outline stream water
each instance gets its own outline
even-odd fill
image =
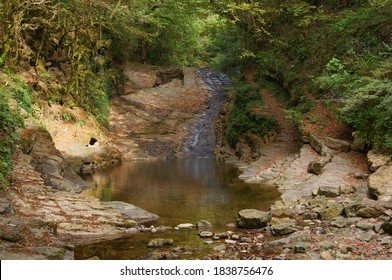
[[[93,181],[98,187],[83,192],[105,201],[122,201],[127,202],[159,215],[160,219],[150,224],[157,226],[161,225],[174,227],[182,223],[190,223],[194,224],[201,219],[208,220],[213,226],[210,230],[214,232],[220,232],[229,230],[234,231],[239,229],[228,227],[228,223],[235,223],[238,211],[248,208],[255,208],[261,210],[268,210],[271,204],[279,198],[280,194],[275,188],[256,184],[248,184],[238,179],[239,171],[234,166],[217,162],[214,158],[213,151],[215,143],[213,121],[226,100],[225,93],[227,78],[222,74],[207,70],[199,70],[199,75],[207,88],[211,93],[211,97],[204,112],[197,116],[195,123],[190,129],[190,133],[185,142],[184,150],[189,156],[185,158],[155,161],[138,162],[125,162],[120,165],[100,171],[92,175],[88,180]],[[94,244],[75,247],[75,257],[81,259],[97,256],[101,259],[143,259],[148,258],[151,252],[147,247],[148,242],[154,238],[169,238],[174,240],[175,246],[182,246],[186,248],[187,253],[180,258],[198,258],[213,251],[213,246],[204,244],[204,240],[199,237],[196,229],[172,231],[164,233],[148,233],[129,235],[113,240],[101,242]]]

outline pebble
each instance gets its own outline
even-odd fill
[[[227,244],[233,244],[233,245],[237,243],[237,241],[229,239],[226,239],[225,242]]]
[[[207,231],[203,231],[199,233],[200,237],[205,238],[209,238],[214,236],[215,235],[211,232]]]
[[[177,228],[182,229],[189,229],[194,227],[196,226],[190,223],[183,223],[185,224],[181,224],[177,225]]]
[[[214,246],[214,251],[218,251],[221,252],[226,250],[226,246],[223,244],[220,245],[215,247]]]

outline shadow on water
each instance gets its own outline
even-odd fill
[[[255,208],[261,210],[268,210],[272,202],[278,199],[280,194],[275,187],[270,187],[257,184],[248,184],[238,179],[239,171],[233,166],[216,162],[214,158],[188,158],[168,160],[141,162],[125,162],[121,165],[94,174],[88,179],[98,186],[83,192],[105,201],[124,201],[135,205],[159,215],[160,219],[152,224],[156,226],[163,225],[173,227],[181,223],[195,223],[201,219],[207,220],[213,224],[212,231],[220,231],[229,230],[226,225],[235,222],[238,210],[249,208]],[[85,258],[97,255],[104,259],[132,259],[145,258],[147,253],[147,243],[153,238],[173,238],[177,246],[181,245],[200,250],[207,247],[197,235],[197,230],[182,230],[176,232],[134,235],[115,240],[102,242],[98,244],[77,247],[75,251],[78,258]],[[99,249],[104,247],[113,249],[100,251]],[[124,251],[124,246],[130,249]]]

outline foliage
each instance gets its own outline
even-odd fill
[[[17,139],[17,129],[23,125],[23,121],[19,113],[20,107],[25,109],[26,111],[31,110],[31,104],[29,100],[25,95],[26,85],[16,79],[13,75],[10,76],[0,71],[0,187],[8,184],[8,177],[11,167],[11,155],[13,154],[15,142]],[[12,99],[16,101],[16,104],[12,103]]]
[[[233,107],[228,121],[226,133],[226,138],[229,145],[234,148],[238,142],[246,142],[252,147],[254,144],[254,136],[261,138],[269,137],[272,130],[278,130],[278,126],[275,121],[268,117],[257,112],[257,108],[263,104],[258,90],[251,85],[247,84],[240,84],[232,91],[233,97]]]

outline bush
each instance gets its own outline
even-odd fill
[[[249,84],[239,84],[233,91],[233,106],[230,117],[229,116],[226,132],[226,138],[229,145],[234,148],[239,141],[244,141],[252,147],[254,144],[254,136],[261,138],[267,138],[270,134],[272,130],[278,130],[278,126],[276,122],[268,116],[262,115],[256,111],[258,107],[263,104],[259,91]]]

